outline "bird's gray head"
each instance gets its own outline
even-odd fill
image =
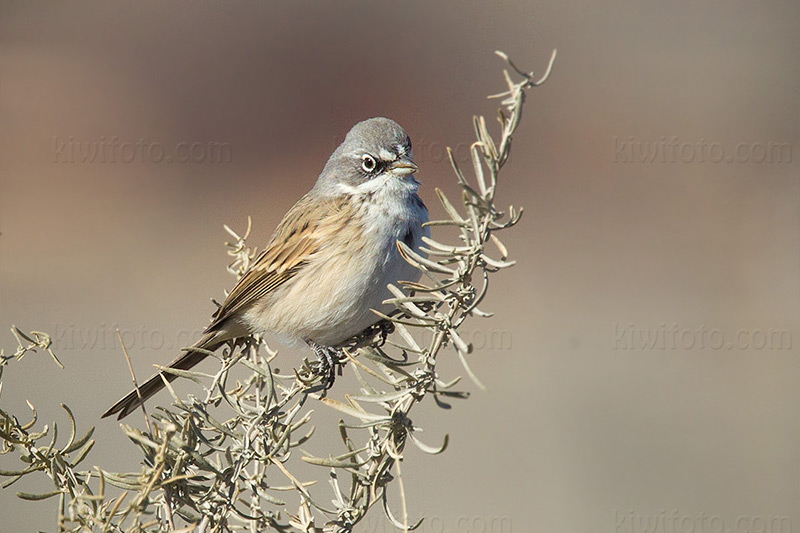
[[[416,191],[418,183],[412,175],[417,169],[411,153],[411,140],[403,128],[391,119],[379,117],[365,120],[354,125],[346,136],[344,141],[332,154],[319,177],[314,189],[319,194],[331,194],[378,189],[384,186],[398,186]]]

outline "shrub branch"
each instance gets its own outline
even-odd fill
[[[541,79],[518,68],[504,53],[497,52],[510,69],[503,72],[507,89],[489,98],[499,98],[497,142],[482,116],[473,117],[476,138],[470,148],[472,178],[468,178],[449,148],[448,156],[460,189],[460,202],[454,203],[438,188],[436,194],[447,216],[428,225],[453,228],[457,237],[451,244],[425,238],[424,255],[416,253],[401,242],[396,243],[404,258],[423,272],[423,281],[389,286],[394,312],[344,346],[343,354],[361,389],[337,399],[329,396],[314,365],[306,359],[292,374],[281,374],[271,368],[275,355],[259,337],[246,338],[213,355],[220,363],[215,374],[161,368],[203,385],[204,397],[179,398],[167,382],[175,404],[155,409],[142,429],[122,424],[122,429],[144,457],[140,472],[114,473],[98,468],[81,472],[77,469],[92,448],[93,428],[78,438],[73,413],[64,405],[70,423],[70,435],[61,446],[56,424],[34,431],[39,419],[33,405],[31,420],[25,423],[0,408],[0,454],[14,454],[24,463],[17,470],[0,470],[6,487],[34,472],[43,472],[52,480],[53,490],[35,494],[19,492],[18,496],[31,501],[59,497],[58,531],[150,532],[193,531],[198,533],[248,531],[350,532],[377,503],[397,529],[412,531],[423,521],[410,519],[401,465],[407,442],[432,455],[447,449],[448,435],[437,446],[420,441],[421,428],[412,421],[411,410],[430,394],[440,407],[449,408],[448,399],[466,399],[469,392],[454,390],[461,378],[441,379],[436,362],[446,348],[452,347],[470,379],[484,388],[466,361],[473,348],[457,331],[469,317],[488,318],[492,314],[481,309],[492,274],[515,265],[497,234],[518,224],[523,208],[501,211],[494,203],[500,172],[509,159],[513,136],[520,122],[527,90],[544,84],[552,69],[555,51]],[[302,447],[313,440],[312,413],[316,407],[338,413],[339,448],[328,445],[326,457],[314,456]],[[251,229],[250,219],[243,236],[225,226],[234,241],[227,243],[232,260],[227,270],[240,278],[258,252],[245,243]],[[12,356],[0,352],[0,379],[6,363],[43,348],[55,359],[48,336],[38,331],[28,335],[13,327],[19,346]],[[249,369],[248,377],[237,380],[230,375],[234,365]],[[297,461],[319,468],[317,479],[303,480],[309,470]],[[329,489],[319,486],[326,478]]]

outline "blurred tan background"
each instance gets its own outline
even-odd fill
[[[498,275],[487,306],[497,317],[472,325],[468,337],[479,349],[470,362],[489,388],[445,413],[429,403],[416,412],[431,445],[450,432],[452,445],[443,456],[430,457],[410,448],[404,468],[411,516],[430,516],[422,531],[479,532],[797,531],[800,527],[800,328],[800,214],[798,174],[800,167],[800,5],[792,2],[497,2],[349,2],[325,3],[3,2],[0,10],[0,345],[13,353],[10,325],[52,333],[65,371],[40,354],[10,365],[5,374],[2,407],[24,415],[29,398],[45,420],[66,423],[58,405],[62,401],[98,429],[93,461],[111,470],[138,469],[137,454],[112,421],[97,418],[131,383],[113,330],[122,329],[141,378],[193,339],[233,280],[225,271],[223,223],[243,230],[247,214],[254,217],[252,244],[263,245],[287,208],[312,185],[329,154],[352,124],[373,115],[393,117],[411,133],[420,166],[424,198],[437,216],[434,187],[455,191],[442,147],[471,141],[471,115],[494,116],[496,103],[484,97],[503,88],[499,48],[523,67],[542,73],[552,48],[560,53],[549,83],[531,92],[502,186],[501,200],[526,207],[523,223],[505,239],[519,266]],[[55,501],[43,505],[17,500],[15,491],[45,489],[25,480],[0,493],[2,531],[54,530]],[[116,162],[81,152],[119,142]],[[390,531],[377,510],[358,531]],[[164,148],[133,153],[137,141]],[[282,350],[288,367],[300,354]],[[3,457],[0,469],[17,466]]]

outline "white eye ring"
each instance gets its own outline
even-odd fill
[[[361,166],[364,171],[369,173],[375,170],[377,163],[375,159],[369,154],[362,155],[362,162]]]

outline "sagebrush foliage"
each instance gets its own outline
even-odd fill
[[[471,146],[473,179],[468,179],[449,150],[448,154],[462,193],[458,207],[437,188],[436,193],[449,217],[429,224],[455,228],[459,241],[449,244],[426,239],[428,258],[416,254],[399,241],[398,245],[405,259],[423,271],[423,282],[390,286],[397,312],[351,341],[342,352],[361,388],[341,401],[328,397],[314,363],[307,360],[292,374],[280,375],[271,366],[275,353],[254,337],[215,354],[220,366],[216,374],[162,369],[193,380],[203,387],[204,397],[179,398],[169,385],[175,404],[158,408],[145,422],[146,429],[121,426],[144,458],[140,472],[112,473],[99,468],[78,470],[93,446],[92,429],[79,438],[74,415],[65,405],[71,429],[68,438],[59,437],[56,427],[37,430],[37,411],[26,424],[0,408],[0,454],[16,456],[23,464],[15,470],[0,470],[7,487],[33,472],[44,472],[53,482],[53,492],[17,495],[28,500],[59,499],[58,531],[164,532],[169,531],[261,531],[350,532],[374,504],[380,503],[388,518],[401,530],[414,530],[422,519],[410,525],[400,464],[408,441],[428,453],[437,454],[445,450],[448,439],[435,448],[420,441],[410,411],[429,394],[442,406],[445,398],[466,398],[468,393],[452,390],[460,378],[444,381],[437,373],[437,360],[443,349],[451,345],[471,379],[482,388],[465,359],[472,349],[457,332],[467,318],[492,316],[478,307],[487,293],[490,275],[514,264],[497,234],[519,223],[523,209],[502,211],[494,204],[499,174],[508,159],[514,133],[520,121],[526,90],[544,83],[553,65],[555,51],[544,76],[538,82],[498,52],[520,79],[515,82],[505,70],[506,91],[492,97],[502,98],[498,119],[500,127],[499,143],[492,138],[483,117],[474,117],[476,139]],[[314,457],[302,451],[302,445],[313,438],[312,411],[315,406],[337,410],[344,418],[337,423],[341,442],[327,457]],[[52,352],[48,335],[38,332],[27,335],[13,327],[19,346],[12,356],[0,352],[0,381],[6,364],[40,348]],[[246,245],[249,228],[243,237],[228,229],[236,240],[229,244],[230,272],[241,277],[257,252]],[[318,480],[303,481],[291,473],[298,460],[320,467]],[[245,365],[251,372],[245,380],[228,379],[234,364]],[[389,502],[387,486],[396,482],[399,502]],[[326,478],[330,489],[313,486]]]

